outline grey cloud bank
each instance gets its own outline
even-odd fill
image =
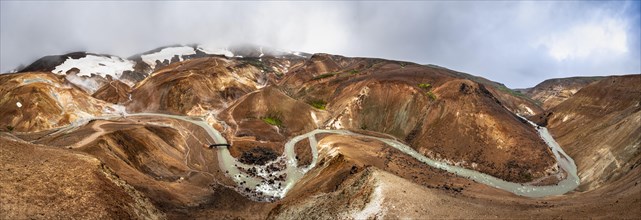
[[[165,45],[197,43],[224,47],[230,45],[247,43],[288,50],[404,60],[425,64],[434,64],[488,78],[515,88],[532,86],[548,78],[589,75],[631,74],[641,72],[641,5],[638,1],[624,2],[235,2],[13,2],[1,1],[0,6],[0,72],[7,72],[22,64],[27,64],[42,56],[77,51],[112,54],[125,57]]]

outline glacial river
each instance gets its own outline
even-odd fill
[[[306,173],[317,165],[318,155],[317,141],[314,135],[326,133],[365,137],[378,140],[405,153],[430,166],[500,189],[519,195],[529,197],[539,197],[564,194],[576,188],[580,184],[575,163],[554,140],[545,127],[537,127],[534,123],[527,121],[534,127],[553,153],[560,168],[567,174],[565,178],[557,184],[553,185],[539,186],[510,182],[476,171],[448,164],[428,158],[406,145],[395,140],[358,134],[345,130],[327,130],[319,129],[294,137],[285,144],[285,153],[276,160],[261,166],[244,164],[232,157],[227,147],[217,147],[219,166],[236,182],[239,192],[249,195],[254,192],[259,192],[258,196],[254,195],[254,198],[282,198]],[[164,117],[182,120],[202,127],[217,144],[227,144],[226,140],[218,131],[214,129],[201,118],[153,113],[136,113],[130,114],[124,113],[120,116],[110,115],[95,117],[90,119],[106,119],[124,116],[151,116]],[[304,140],[309,141],[313,158],[311,164],[306,167],[299,167],[294,148],[295,144]],[[85,119],[73,123],[55,133],[62,132],[86,123],[89,119]],[[45,79],[30,79],[24,81],[25,84],[37,82],[51,82]],[[282,177],[274,181],[274,176]],[[252,190],[243,192],[242,188]],[[252,174],[248,175],[248,169]],[[266,181],[268,179],[273,181]]]
[[[528,121],[539,134],[552,151],[560,168],[566,172],[566,177],[557,184],[541,186],[510,182],[476,171],[433,160],[419,153],[410,147],[395,140],[364,135],[345,130],[333,130],[317,129],[301,135],[294,137],[285,144],[284,155],[264,165],[249,165],[241,163],[231,155],[227,147],[217,147],[220,168],[232,179],[236,182],[239,192],[258,199],[264,198],[271,199],[283,198],[287,193],[306,173],[317,165],[318,159],[318,143],[315,137],[316,134],[336,134],[375,139],[399,150],[430,166],[500,189],[511,192],[517,195],[528,197],[540,197],[564,194],[576,188],[580,184],[575,163],[554,140],[545,127],[538,127],[533,123]],[[217,144],[228,144],[221,134],[200,118],[152,113],[133,113],[126,116],[156,116],[177,119],[192,123],[201,127],[210,135]],[[294,148],[295,144],[305,140],[309,141],[313,158],[309,166],[299,168]],[[265,181],[276,176],[283,176],[275,181]],[[252,170],[252,175],[248,174],[247,170]],[[245,192],[241,189],[252,189]],[[274,171],[273,167],[280,167]]]

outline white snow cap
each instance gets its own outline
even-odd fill
[[[141,57],[143,61],[149,65],[153,69],[155,69],[156,61],[162,62],[166,60],[170,60],[176,55],[178,55],[179,61],[184,61],[182,56],[187,55],[192,55],[197,54],[193,47],[187,46],[179,46],[177,47],[168,47],[154,53],[142,55]]]
[[[223,55],[229,58],[234,57],[234,54],[229,50],[225,48],[217,47],[206,45],[198,45],[197,49],[200,51],[205,52],[203,53],[218,55]]]
[[[109,75],[116,79],[119,79],[123,72],[128,70],[133,72],[133,66],[136,64],[132,61],[126,60],[116,56],[107,56],[85,55],[87,56],[78,59],[74,59],[70,58],[60,65],[55,68],[52,72],[56,74],[64,75],[73,68],[79,69],[78,76],[91,76],[91,74],[101,75],[99,76],[105,77]]]

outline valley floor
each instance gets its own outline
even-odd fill
[[[405,175],[398,168],[385,171],[373,166],[364,166],[356,172],[346,174],[342,181],[334,181],[326,192],[298,193],[305,197],[293,196],[271,203],[252,202],[232,190],[221,186],[214,187],[204,197],[207,202],[194,205],[155,208],[148,199],[152,194],[139,192],[128,186],[92,156],[70,150],[32,144],[13,140],[8,134],[0,138],[2,164],[0,164],[0,219],[56,217],[107,218],[209,218],[213,216],[224,218],[300,218],[355,217],[414,218],[566,218],[636,218],[641,215],[641,166],[632,167],[627,175],[609,185],[587,192],[574,192],[564,195],[537,199],[521,197],[464,179],[446,174],[437,175],[433,180],[410,180],[400,177]],[[459,192],[453,187],[438,187],[443,182],[459,183],[463,189]],[[359,155],[346,154],[355,160],[346,159],[348,164],[358,160]],[[362,204],[345,209],[341,204]],[[326,210],[337,210],[329,215]],[[351,197],[341,197],[344,193]],[[354,184],[360,181],[366,184]]]

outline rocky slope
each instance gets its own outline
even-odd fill
[[[89,219],[112,218],[164,219],[165,215],[149,202],[147,197],[123,181],[107,167],[94,157],[86,154],[39,145],[35,145],[9,139],[12,137],[1,135],[0,140],[0,158],[3,162],[0,166],[0,218],[5,219],[75,218]]]
[[[434,65],[427,65],[433,68],[446,69],[448,73],[458,77],[466,79],[485,85],[488,91],[490,91],[499,101],[500,99],[502,105],[512,111],[518,114],[528,116],[537,114],[542,112],[543,110],[539,104],[534,100],[519,91],[508,88],[502,83],[496,82],[477,76],[465,73],[452,70],[442,67]]]
[[[548,127],[557,140],[575,160],[579,168],[579,175],[582,181],[581,190],[588,190],[596,188],[622,177],[629,171],[641,164],[641,152],[639,148],[641,144],[641,86],[641,75],[629,75],[607,77],[597,82],[591,84],[579,90],[576,94],[560,104],[533,118]]]
[[[616,183],[604,190],[598,190],[578,195],[571,195],[561,198],[525,200],[520,198],[514,198],[504,195],[484,196],[493,192],[477,193],[466,187],[462,194],[453,190],[456,186],[451,187],[447,185],[436,190],[411,182],[394,174],[370,167],[364,171],[351,175],[334,191],[313,198],[305,199],[296,203],[288,203],[276,207],[270,214],[269,219],[289,219],[293,216],[316,219],[381,219],[385,218],[400,219],[420,219],[424,218],[445,219],[455,218],[470,219],[539,218],[549,219],[560,218],[627,218],[634,219],[641,213],[639,197],[641,193],[641,185],[638,180],[640,171],[638,167],[634,170],[634,175],[629,176],[621,183]]]
[[[543,109],[549,109],[561,103],[569,98],[582,88],[588,85],[604,78],[605,77],[572,77],[568,78],[549,79],[542,82],[531,88],[516,90],[519,92],[527,96],[540,103]]]
[[[129,101],[132,101],[130,96],[131,94],[131,88],[126,84],[118,80],[114,80],[104,85],[94,93],[93,92],[92,97],[111,103],[116,104],[123,104]]]
[[[226,107],[232,101],[265,85],[267,81],[265,74],[257,67],[240,62],[223,58],[212,57],[191,60],[171,65],[156,72],[133,88],[131,94],[134,101],[128,105],[129,111],[136,112],[152,111],[157,112],[166,112],[176,114],[192,114],[201,115],[209,111],[219,111]]]
[[[486,186],[479,185],[469,180],[441,174],[430,167],[422,167],[410,158],[405,158],[394,152],[390,152],[378,143],[365,140],[358,140],[337,136],[329,136],[321,141],[321,153],[325,152],[323,169],[310,174],[314,179],[304,180],[301,189],[292,192],[292,197],[300,198],[292,200],[285,199],[269,213],[269,218],[280,219],[298,216],[321,219],[328,218],[359,219],[382,218],[454,218],[578,218],[634,218],[641,213],[637,206],[641,203],[641,180],[641,167],[636,166],[629,170],[625,167],[625,175],[599,188],[560,196],[534,199],[530,198],[516,197]],[[310,197],[300,196],[300,193],[309,192],[312,188],[318,196]]]
[[[366,130],[389,134],[408,143],[421,153],[454,164],[478,170],[507,179],[526,182],[535,178],[547,175],[554,168],[550,153],[528,124],[518,119],[494,94],[502,90],[490,90],[488,85],[459,78],[453,72],[443,68],[438,68],[394,61],[360,58],[352,58],[323,54],[316,54],[300,67],[290,71],[280,84],[281,89],[295,99],[303,100],[311,105],[326,103],[326,111],[333,116],[323,123],[328,128]],[[529,164],[523,167],[512,164]],[[464,139],[456,138],[461,136],[468,137]]]

